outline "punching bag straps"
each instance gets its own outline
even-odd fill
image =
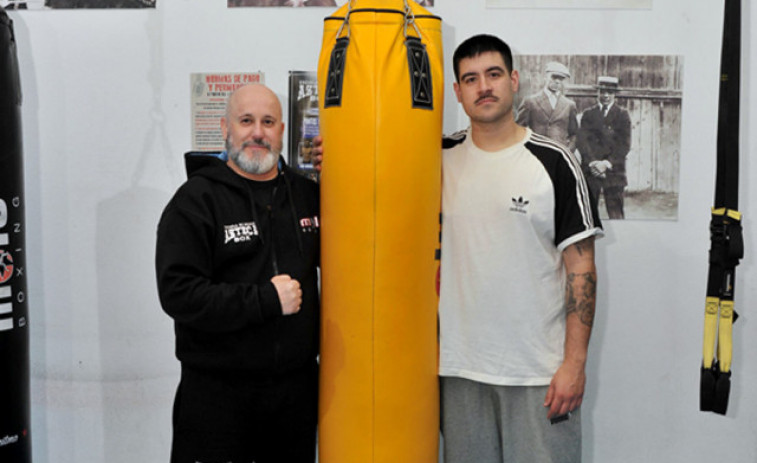
[[[433,110],[433,96],[430,66],[427,52],[425,47],[418,38],[412,37],[407,37],[405,42],[407,51],[412,95],[412,107]]]
[[[705,310],[705,318],[703,342],[703,356],[700,385],[700,410],[713,412],[724,415],[727,411],[730,389],[732,350],[732,326],[737,317],[734,307],[735,281],[735,269],[743,255],[742,217],[738,209],[739,128],[741,12],[741,0],[725,0],[718,121],[717,144],[717,165],[714,206],[711,211],[709,265]]]
[[[412,107],[415,108],[433,110],[433,87],[431,76],[430,64],[427,51],[425,46],[421,41],[421,35],[416,23],[414,15],[407,1],[405,0],[405,17],[404,34],[407,53],[411,85]],[[412,26],[417,36],[415,37],[408,35],[408,26]]]
[[[433,110],[433,89],[430,65],[427,50],[421,39],[421,33],[417,26],[413,12],[407,1],[405,0],[404,6],[405,21],[403,31],[408,61],[412,108]],[[331,53],[324,99],[324,108],[341,106],[346,52],[349,44],[350,34],[349,20],[353,4],[351,0],[348,4],[348,10],[336,36],[336,43]],[[415,33],[415,36],[407,34],[411,26]],[[347,32],[343,35],[345,28]]]
[[[331,54],[326,86],[326,91],[324,99],[324,108],[341,106],[341,101],[343,84],[344,70],[347,48],[349,41],[349,37],[342,37],[336,39],[336,44],[333,49]]]
[[[410,89],[413,101],[413,108],[430,109],[434,109],[434,104],[433,85],[431,82],[431,66],[428,60],[428,52],[426,52],[426,47],[421,41],[421,32],[415,22],[415,16],[412,10],[405,0],[405,47],[407,50],[407,62],[410,75]],[[412,26],[415,30],[416,38],[407,34],[408,26]]]
[[[349,21],[352,8],[352,0],[349,0],[347,13],[336,35],[336,43],[331,53],[324,99],[324,108],[335,107],[341,106],[344,72],[347,50],[349,43],[350,32]],[[346,35],[342,38],[342,33],[346,27]]]

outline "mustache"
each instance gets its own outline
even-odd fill
[[[271,144],[267,142],[264,140],[250,140],[252,141],[247,141],[242,144],[241,148],[242,150],[248,147],[260,147],[268,149],[270,151],[272,148]]]
[[[476,104],[483,100],[488,98],[492,98],[496,101],[498,101],[498,98],[492,95],[494,94],[490,91],[485,94],[479,97],[475,102]]]

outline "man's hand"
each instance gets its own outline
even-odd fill
[[[281,305],[283,315],[290,315],[299,312],[302,301],[302,293],[299,281],[292,279],[289,275],[283,274],[272,277],[271,281],[274,285],[277,291]]]
[[[605,178],[607,170],[612,170],[612,164],[607,160],[598,160],[596,161],[592,161],[589,165],[591,173],[594,177]]]
[[[563,363],[552,378],[547,394],[545,398],[544,406],[549,408],[546,417],[550,419],[557,416],[564,415],[575,410],[581,405],[583,397],[586,379],[584,365]]]
[[[323,159],[323,138],[319,135],[312,139],[313,144],[311,158],[314,168],[319,172],[321,172]]]

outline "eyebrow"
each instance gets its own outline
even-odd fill
[[[242,118],[247,117],[256,118],[256,116],[252,113],[247,112],[237,115],[237,118]],[[260,115],[260,119],[270,118],[275,120],[279,120],[278,119],[275,115],[271,114],[265,114],[261,116]]]
[[[493,66],[484,70],[484,74],[485,74],[491,71],[499,71],[503,73],[507,73],[503,67],[499,66]],[[459,78],[462,80],[470,76],[472,76],[478,74],[477,72],[467,72],[469,73],[465,73]]]

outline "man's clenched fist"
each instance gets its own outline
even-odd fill
[[[281,305],[283,314],[288,315],[297,313],[300,309],[302,300],[302,293],[299,281],[292,279],[289,275],[283,274],[272,277],[271,281],[274,285],[277,291]]]

